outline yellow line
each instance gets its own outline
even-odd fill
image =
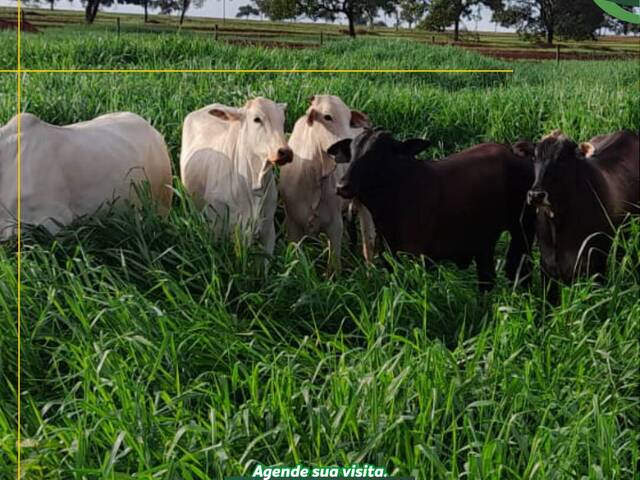
[[[113,69],[22,69],[22,73],[83,73],[87,74],[104,73],[360,73],[472,73],[513,73],[512,69],[421,69],[377,69],[373,70],[367,69],[133,69],[129,70]]]
[[[17,415],[17,466],[16,479],[21,479],[21,161],[20,157],[21,151],[21,120],[20,116],[21,110],[21,41],[21,0],[17,0],[17,7],[18,16],[17,25],[17,82],[16,86],[17,90],[17,305]]]

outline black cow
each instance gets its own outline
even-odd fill
[[[540,246],[543,275],[569,283],[579,276],[605,274],[607,259],[615,229],[628,213],[640,213],[640,170],[639,136],[627,130],[592,138],[589,143],[577,144],[559,131],[554,132],[541,140],[535,147],[535,182],[528,194],[528,202],[537,208],[536,232]],[[549,297],[555,302],[558,291],[555,285]]]
[[[506,275],[513,281],[519,276],[528,278],[530,270],[529,255],[534,229],[534,215],[526,207],[526,194],[534,178],[532,163],[517,156],[507,146],[496,144],[482,144],[438,161],[422,161],[415,158],[416,154],[428,147],[428,141],[418,139],[398,141],[388,132],[377,130],[366,130],[352,141],[344,140],[333,145],[329,150],[338,162],[351,162],[337,189],[337,193],[344,198],[356,198],[370,210],[377,229],[391,250],[425,255],[434,261],[451,260],[464,269],[475,259],[481,291],[491,289],[495,279],[494,253],[495,245],[502,232],[509,231],[512,237],[506,263]]]

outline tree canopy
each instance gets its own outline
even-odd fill
[[[557,35],[574,39],[583,39],[593,37],[597,29],[601,27],[605,20],[603,11],[591,0],[502,0],[496,9],[495,17],[503,26],[514,27],[519,33],[533,37],[540,36],[545,37],[548,44],[552,44]]]

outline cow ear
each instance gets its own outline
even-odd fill
[[[214,108],[210,110],[209,109],[208,113],[213,116],[222,120],[227,121],[238,121],[242,120],[243,116],[243,112],[239,109],[227,108]]]
[[[370,128],[371,126],[369,119],[367,115],[361,112],[354,110],[351,111],[350,128]]]
[[[408,155],[413,156],[417,155],[425,150],[431,146],[431,142],[427,140],[415,138],[416,139],[409,139],[402,142],[402,146],[404,153]]]
[[[310,109],[307,115],[307,117],[306,121],[308,126],[312,126],[314,122],[316,119],[317,113],[315,109]]]
[[[588,142],[585,142],[580,144],[578,148],[579,152],[587,158],[589,158],[594,155],[595,149],[594,145]]]
[[[288,104],[286,103],[277,103],[278,107],[284,112],[286,112],[286,111]]]
[[[517,156],[525,158],[530,158],[534,156],[535,151],[535,147],[533,143],[526,141],[521,141],[514,144],[511,148],[512,152]]]
[[[336,163],[349,163],[351,159],[351,139],[344,139],[332,145],[327,151],[329,155],[333,156]]]
[[[315,100],[315,95],[312,95],[309,99],[309,103],[312,104]]]

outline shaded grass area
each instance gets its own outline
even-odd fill
[[[422,478],[637,478],[640,437],[640,342],[640,226],[636,220],[619,241],[627,250],[611,263],[609,279],[602,287],[586,282],[564,289],[561,306],[544,306],[537,277],[531,292],[512,291],[502,277],[492,294],[481,296],[475,290],[475,272],[446,265],[427,271],[420,260],[401,258],[391,270],[365,267],[358,255],[345,253],[344,271],[334,279],[324,277],[327,254],[321,242],[311,241],[298,248],[279,239],[273,259],[229,241],[216,241],[203,219],[185,197],[176,180],[177,195],[170,217],[162,220],[146,208],[141,214],[128,211],[79,222],[54,239],[40,231],[27,233],[22,261],[22,347],[23,469],[28,478],[211,478],[250,472],[256,462],[321,465],[366,462],[386,466],[390,472]],[[78,75],[25,74],[23,108],[56,125],[85,120],[109,111],[128,110],[141,114],[166,136],[173,158],[177,160],[182,119],[190,111],[214,101],[237,105],[258,94],[289,103],[287,128],[305,111],[310,94],[334,93],[401,137],[424,135],[436,142],[426,157],[437,157],[484,140],[514,141],[521,137],[536,138],[557,127],[579,140],[624,127],[637,129],[640,122],[637,62],[569,63],[559,66],[522,64],[512,76],[432,75]],[[11,242],[0,247],[0,477],[12,475],[15,459],[16,260]],[[459,65],[480,65],[488,59],[450,49],[411,50],[409,43],[362,44],[343,53],[382,65],[404,47],[410,64],[426,55]],[[244,66],[253,60],[241,48],[218,49]],[[0,94],[2,122],[14,115],[15,100]],[[0,93],[15,88],[14,75],[0,75]],[[454,59],[440,57],[447,50]]]

